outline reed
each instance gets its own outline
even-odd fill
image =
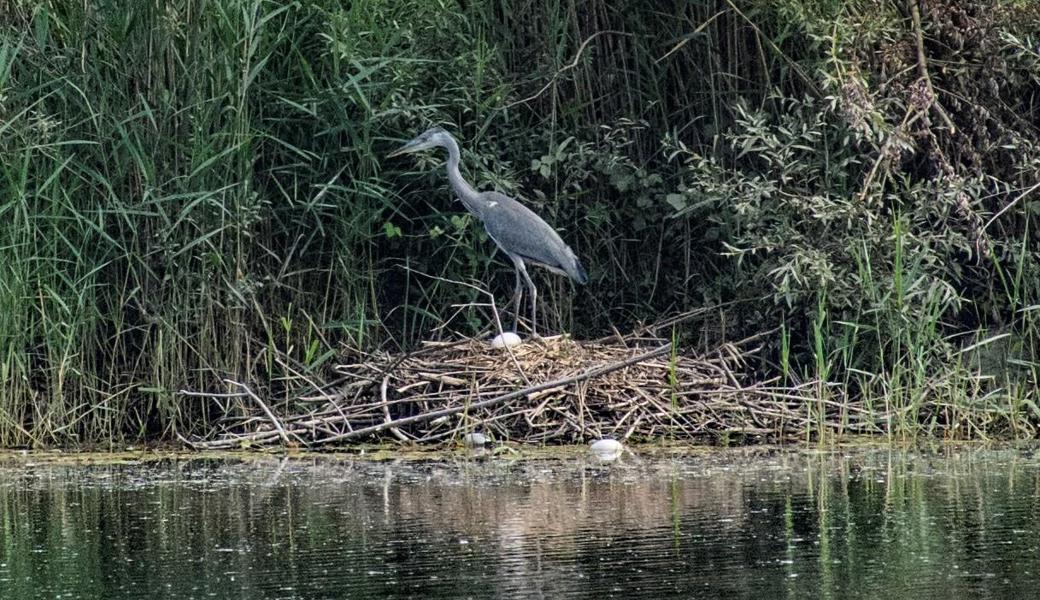
[[[102,444],[187,437],[255,416],[256,406],[228,381],[241,382],[281,410],[289,407],[301,382],[324,383],[344,348],[401,351],[426,340],[479,333],[489,320],[481,290],[447,281],[479,281],[503,298],[513,284],[510,268],[495,258],[482,228],[452,202],[435,159],[384,160],[385,152],[430,123],[445,124],[467,142],[464,168],[471,179],[519,196],[557,226],[590,267],[591,284],[579,291],[545,278],[545,327],[589,338],[702,307],[718,307],[713,318],[677,327],[674,348],[708,348],[778,328],[749,366],[757,379],[820,385],[803,433],[813,439],[844,418],[838,397],[890,418],[887,435],[1030,435],[1040,417],[1035,397],[1039,264],[1032,221],[1040,166],[1039,13],[1034,3],[1010,1],[859,2],[708,0],[698,2],[362,1],[183,0],[124,3],[10,0],[0,7],[0,446]]]

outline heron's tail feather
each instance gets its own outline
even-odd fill
[[[575,257],[574,258],[572,268],[567,271],[569,275],[576,283],[584,285],[588,280],[587,274],[581,262]]]

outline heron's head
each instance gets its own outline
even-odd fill
[[[446,146],[450,135],[442,127],[432,127],[408,142],[403,146],[387,155],[387,158],[416,152],[438,146]]]

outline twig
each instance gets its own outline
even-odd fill
[[[897,142],[907,126],[915,122],[923,114],[911,105],[908,109],[900,125],[893,130],[892,134],[885,139],[878,150],[878,155],[875,159],[869,172],[861,188],[859,199],[860,202],[864,201],[875,178],[881,165],[889,155],[889,149]]]
[[[771,49],[787,62],[794,72],[800,76],[805,84],[808,86],[817,98],[824,96],[815,81],[806,74],[797,62],[792,59],[788,56],[759,28],[757,24],[741,11],[732,0],[726,0],[727,3],[733,10],[737,14],[749,24],[759,37],[759,39],[764,39]]]
[[[285,444],[289,445],[290,441],[288,435],[279,420],[270,409],[247,385],[228,379],[222,380],[228,384],[237,386],[243,390],[251,399],[259,405],[275,428]]]
[[[662,56],[653,61],[656,65],[676,52],[684,46],[695,36],[700,33],[709,25],[719,17],[729,11],[727,10],[721,10],[698,26],[695,30],[687,34],[683,35],[681,40],[672,48]]]
[[[382,403],[382,408],[385,418],[385,423],[392,423],[387,400],[387,391],[390,375],[386,375],[383,379],[380,387],[380,391]],[[406,443],[410,441],[408,437],[397,427],[389,427],[390,431],[401,441]]]
[[[1026,196],[1038,189],[1040,189],[1040,183],[1037,183],[1022,193],[995,214],[983,225],[982,230],[983,232],[998,218],[1006,212]]]
[[[924,38],[921,15],[918,0],[907,0],[912,19],[915,37],[917,60],[917,66],[920,77],[924,82],[929,95],[930,106],[934,108],[949,129],[951,133],[956,133],[956,127],[938,100],[929,72],[924,44]]]
[[[650,333],[656,338],[656,332],[663,328],[670,327],[709,314],[726,307],[752,302],[759,302],[769,297],[762,296],[757,298],[732,300],[709,306],[701,307],[645,325],[641,325],[635,329],[625,339],[614,327],[614,334],[596,339],[594,343],[601,344],[613,342],[625,344],[640,335]]]
[[[215,392],[199,392],[187,390],[180,390],[179,393],[186,396],[197,397],[220,398],[241,398],[248,397],[249,393],[241,392],[219,393]]]
[[[631,37],[631,33],[624,32],[613,30],[603,30],[591,35],[581,44],[572,61],[558,70],[542,88],[534,94],[526,98],[507,104],[499,110],[505,110],[517,105],[527,103],[538,98],[555,83],[564,72],[576,67],[585,48],[592,40],[601,35],[610,34]]]

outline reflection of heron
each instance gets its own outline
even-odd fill
[[[496,244],[513,262],[516,272],[516,283],[512,301],[515,306],[518,321],[522,291],[521,275],[526,282],[530,297],[532,334],[537,335],[536,309],[537,291],[526,269],[525,262],[541,266],[557,273],[566,275],[579,284],[587,283],[587,274],[572,250],[562,240],[553,228],[533,212],[515,200],[498,192],[478,192],[462,178],[459,168],[460,152],[455,139],[443,128],[435,127],[426,131],[389,155],[391,157],[439,146],[447,149],[449,155],[447,168],[450,184],[466,208],[483,222],[488,234]]]

